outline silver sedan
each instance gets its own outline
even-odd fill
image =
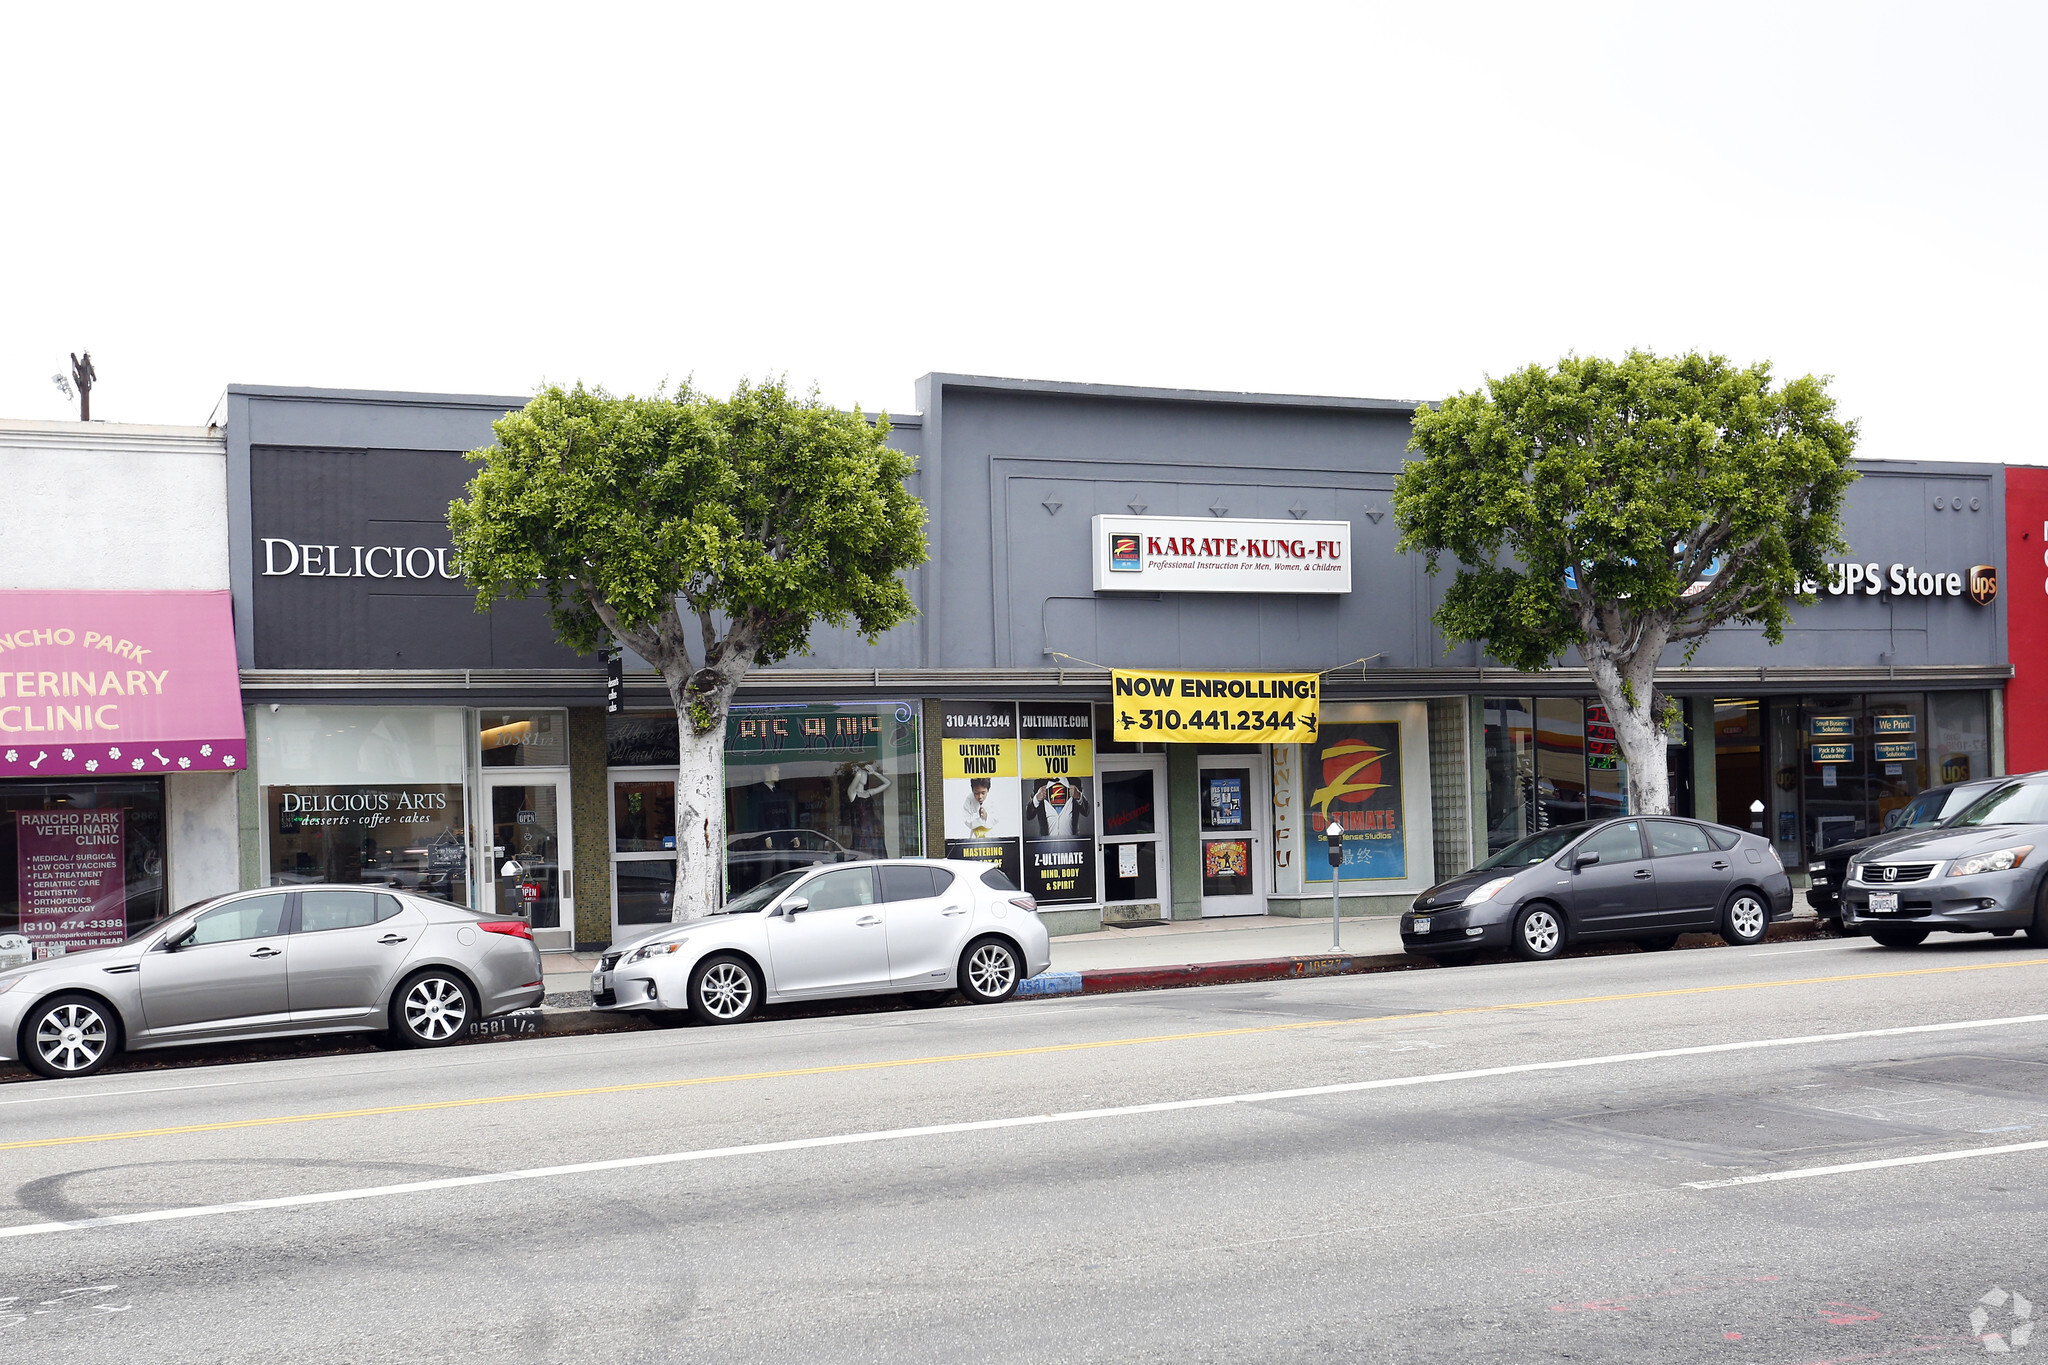
[[[537,1005],[544,994],[541,961],[524,920],[488,917],[435,899],[391,890],[335,885],[241,892],[199,903],[113,947],[70,953],[0,973],[0,1060],[19,1059],[44,1077],[89,1076],[119,1051],[289,1035],[385,1031],[402,1046],[429,1047],[454,1042],[474,1021]]]

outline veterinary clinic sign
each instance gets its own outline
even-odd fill
[[[1095,516],[1091,522],[1094,591],[1300,593],[1348,593],[1351,589],[1352,538],[1349,522],[1122,516]]]
[[[1112,670],[1112,698],[1116,741],[1189,742],[1216,740],[1237,743],[1305,744],[1316,740],[1319,726],[1320,676],[1314,673],[1258,673]]]

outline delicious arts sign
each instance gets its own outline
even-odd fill
[[[123,943],[127,936],[126,891],[123,810],[58,810],[17,812],[17,877],[20,929],[41,957]]]
[[[36,777],[232,770],[246,765],[246,750],[228,592],[0,592],[0,776]]]

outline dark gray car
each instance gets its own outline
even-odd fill
[[[2031,775],[2002,783],[1942,827],[1887,841],[1850,862],[1840,899],[1844,927],[1865,927],[1878,943],[1894,948],[1920,944],[1933,932],[2011,934],[2024,930],[2034,943],[2048,945],[2048,886],[2048,777]]]
[[[1985,778],[1926,789],[1889,816],[1883,832],[1860,839],[1834,844],[1821,851],[1820,856],[1807,865],[1812,883],[1807,893],[1808,901],[1822,919],[1840,922],[1839,897],[1849,863],[1857,856],[1911,832],[1939,827],[1959,815],[1983,795],[2004,783],[2007,779]]]
[[[0,1060],[18,1058],[46,1077],[84,1076],[100,1069],[117,1051],[288,1035],[386,1030],[401,1046],[442,1046],[464,1035],[470,1022],[539,1004],[544,992],[541,963],[525,921],[484,915],[424,896],[352,885],[313,886],[240,892],[196,904],[112,947],[68,953],[0,973]]]
[[[1769,840],[1731,827],[1671,817],[1634,817],[1558,827],[1532,835],[1417,897],[1400,925],[1405,948],[1411,953],[1456,959],[1486,948],[1507,947],[1525,959],[1553,958],[1575,943],[1626,938],[1651,949],[1669,948],[1683,932],[1716,932],[1733,945],[1761,942],[1770,922],[1790,916],[1793,901],[1789,878]]]

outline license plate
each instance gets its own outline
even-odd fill
[[[1418,935],[1425,935],[1431,932],[1432,918],[1424,916],[1415,918],[1413,922],[1413,932]]]
[[[1874,914],[1896,913],[1899,909],[1899,892],[1871,892],[1869,899],[1869,911]]]

